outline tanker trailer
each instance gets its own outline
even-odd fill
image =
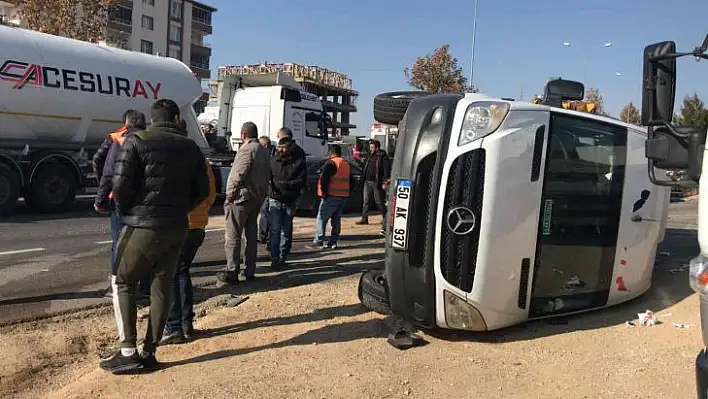
[[[90,163],[93,154],[110,132],[120,127],[122,114],[128,109],[140,110],[149,118],[151,103],[160,98],[171,98],[180,106],[190,137],[207,153],[210,147],[199,128],[192,105],[202,94],[201,86],[188,67],[179,60],[118,49],[18,28],[0,25],[0,216],[13,213],[18,197],[23,197],[30,208],[43,213],[61,212],[69,209],[78,190],[97,184]]]

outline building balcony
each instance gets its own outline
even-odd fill
[[[192,42],[191,45],[191,51],[194,55],[195,54],[205,55],[210,57],[212,54],[212,49],[204,43],[199,44],[197,43]]]
[[[107,29],[132,35],[132,21],[125,19],[119,18],[109,17],[107,24]]]
[[[193,18],[191,22],[192,22],[192,29],[209,35],[213,33],[213,28],[211,24],[206,21],[200,19],[194,18]]]
[[[322,100],[322,104],[326,111],[350,112],[357,112],[357,107],[352,104],[345,104],[337,103],[330,101],[326,100]]]
[[[209,79],[211,76],[211,72],[209,66],[209,65],[202,64],[193,62],[191,62],[190,67],[194,74],[200,79]]]

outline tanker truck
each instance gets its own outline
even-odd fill
[[[121,116],[126,109],[135,109],[149,115],[151,103],[160,98],[170,98],[179,105],[190,136],[206,154],[213,152],[200,130],[192,104],[202,95],[201,85],[186,65],[175,59],[128,51],[7,26],[0,25],[0,216],[12,214],[19,197],[23,197],[29,207],[37,212],[52,213],[68,210],[80,190],[97,184],[90,163],[93,154],[108,134],[122,125]]]

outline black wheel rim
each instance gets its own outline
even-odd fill
[[[69,192],[69,182],[61,176],[54,175],[44,179],[42,186],[45,201],[50,204],[60,204],[64,202]]]

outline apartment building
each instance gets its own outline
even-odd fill
[[[205,38],[212,34],[212,14],[217,9],[195,0],[118,0],[108,16],[106,44],[124,49],[175,58],[187,64],[199,79],[210,79],[210,69],[211,48]],[[8,2],[0,0],[0,14],[7,23],[23,26],[18,8]]]
[[[120,48],[179,59],[189,66],[199,79],[209,79],[211,75],[210,68],[211,49],[205,38],[213,33],[212,22],[212,14],[216,9],[198,1],[192,0],[118,0],[108,17],[107,44]]]

